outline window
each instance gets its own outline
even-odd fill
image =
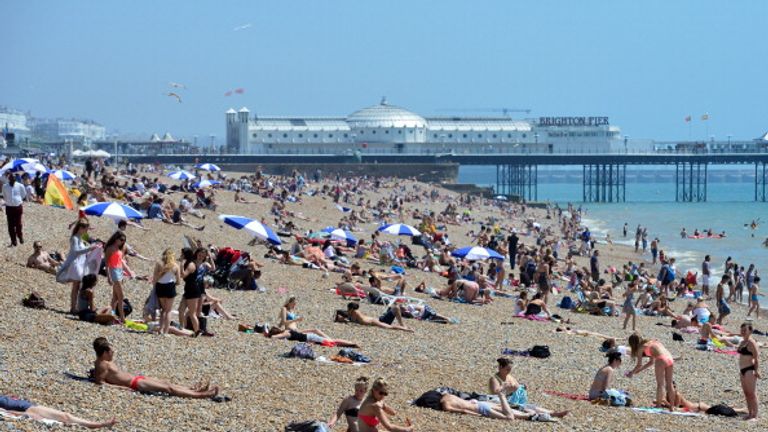
[[[287,138],[288,137],[287,133],[284,133],[283,136],[283,138]]]
[[[527,136],[524,132],[522,135],[522,138],[526,138]],[[508,134],[508,138],[511,138],[511,134]]]
[[[313,134],[313,138],[318,138],[318,134],[314,133],[316,134]]]
[[[374,130],[373,129],[372,134],[376,134],[376,130]]]
[[[257,138],[257,134],[255,133],[253,133],[252,136],[253,138]]]
[[[303,134],[298,134],[299,139],[300,138],[303,138]]]
[[[389,134],[389,130],[385,130],[385,134]]]
[[[433,138],[437,138],[437,134],[433,134]]]
[[[272,134],[270,132],[268,135],[269,138],[272,138]]]
[[[398,134],[402,134],[402,130],[398,130]]]
[[[414,130],[409,130],[409,134],[410,132],[412,135],[413,131]]]

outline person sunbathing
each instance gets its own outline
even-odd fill
[[[6,395],[0,395],[0,413],[5,413],[19,417],[25,416],[38,421],[48,420],[62,423],[66,425],[78,425],[93,429],[109,427],[114,426],[117,422],[114,417],[110,420],[101,422],[83,419],[75,416],[69,413],[52,408],[36,404],[27,400],[19,399]],[[12,429],[16,429],[9,425],[7,425]]]
[[[33,253],[28,258],[26,265],[26,267],[42,270],[48,273],[56,274],[59,266],[63,263],[53,257],[46,251],[45,251],[39,241],[35,241],[33,244]]]
[[[488,387],[490,393],[498,396],[503,405],[506,402],[516,403],[516,400],[527,400],[527,390],[525,386],[520,384],[515,377],[511,375],[512,365],[508,358],[497,358],[498,370],[489,380]],[[548,421],[552,417],[562,418],[569,414],[569,411],[554,412],[550,410],[540,407],[521,402],[519,409],[529,416],[539,415],[538,421]]]
[[[373,326],[390,330],[399,330],[409,332],[414,332],[414,330],[408,327],[403,324],[401,311],[399,307],[394,307],[387,308],[386,312],[377,319],[363,314],[359,311],[359,303],[355,302],[350,302],[347,306],[348,321],[362,325],[369,326]],[[398,324],[394,324],[395,320],[397,320]]]
[[[93,374],[94,382],[98,385],[103,385],[143,392],[162,392],[178,397],[203,399],[217,396],[219,392],[219,386],[200,385],[193,388],[175,384],[162,380],[139,375],[133,376],[122,370],[113,362],[114,352],[106,338],[100,336],[94,340],[93,345],[97,358],[94,364],[95,368]]]
[[[684,412],[701,413],[706,413],[712,406],[702,402],[694,403],[685,399],[683,395],[679,391],[676,386],[676,383],[673,382],[673,387],[675,394],[675,405],[672,411],[679,409]],[[748,414],[747,408],[732,408],[736,413],[743,414]]]
[[[354,342],[346,340],[332,338],[323,332],[317,329],[308,329],[299,331],[291,329],[284,330],[280,328],[263,326],[258,324],[253,327],[253,332],[262,333],[266,337],[274,339],[286,339],[292,341],[312,343],[328,347],[339,347],[360,348],[360,345]],[[242,331],[245,326],[241,325],[237,328]]]
[[[536,414],[526,413],[510,408],[505,396],[500,398],[500,404],[474,400],[465,400],[457,396],[446,393],[440,398],[440,404],[443,411],[461,414],[486,417],[493,419],[509,420],[522,419],[529,420]]]
[[[604,398],[606,390],[610,389],[613,382],[615,371],[622,364],[622,353],[616,350],[611,350],[605,355],[609,362],[597,371],[588,393],[589,400],[595,400]]]

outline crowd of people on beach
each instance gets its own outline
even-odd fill
[[[754,339],[760,316],[760,279],[756,265],[739,265],[729,257],[718,280],[709,254],[702,261],[701,272],[679,272],[675,258],[663,253],[658,236],[649,242],[648,227],[636,227],[634,250],[644,254],[650,245],[651,262],[638,258],[619,267],[605,266],[599,248],[613,244],[599,241],[582,221],[582,208],[547,206],[545,218],[537,219],[525,204],[448,194],[419,184],[395,185],[386,179],[364,177],[324,179],[321,173],[268,176],[261,172],[236,178],[217,173],[204,174],[215,187],[193,188],[191,181],[167,182],[162,178],[162,167],[127,165],[121,170],[90,162],[69,188],[81,209],[70,227],[69,250],[65,255],[46,248],[40,240],[35,240],[25,266],[47,273],[56,282],[69,285],[69,313],[83,322],[123,326],[134,331],[189,337],[214,336],[207,324],[210,319],[238,320],[213,293],[216,288],[266,291],[260,280],[265,264],[256,260],[255,253],[223,245],[205,244],[195,237],[216,214],[221,190],[232,191],[236,203],[270,202],[269,218],[287,244],[280,246],[256,238],[251,246],[265,248],[264,258],[275,265],[298,266],[303,271],[321,272],[335,295],[348,301],[345,308],[332,311],[336,322],[396,331],[405,339],[416,331],[407,319],[455,326],[461,321],[438,312],[440,301],[485,307],[502,301],[514,317],[527,320],[558,323],[557,333],[602,337],[607,363],[599,368],[584,398],[610,406],[632,406],[628,393],[614,387],[616,373],[627,356],[636,364],[626,375],[628,379],[651,368],[656,378],[654,406],[666,410],[709,414],[714,406],[686,401],[674,383],[676,358],[662,342],[636,333],[637,321],[647,316],[668,318],[676,336],[698,334],[697,349],[736,353],[746,408],[736,410],[752,420],[758,417],[757,385],[761,343]],[[498,371],[489,380],[487,394],[469,397],[448,387],[425,392],[415,405],[453,413],[503,420],[553,421],[568,416],[568,411],[554,412],[528,402],[528,389],[513,377],[509,358],[497,358]],[[382,378],[359,377],[353,384],[354,394],[343,399],[327,423],[332,428],[344,416],[350,431],[410,431],[415,429],[410,419],[395,425],[396,411],[384,401],[392,385]],[[221,388],[206,381],[187,386],[122,371],[114,362],[115,348],[100,336],[93,343],[96,359],[90,379],[96,384],[142,392],[228,401]],[[315,325],[306,325],[298,309],[300,297],[290,296],[277,313],[274,327],[263,317],[253,325],[237,323],[238,331],[324,347],[362,348],[360,342],[331,337]],[[331,228],[361,234],[365,225],[415,221],[410,241],[385,239],[380,230],[352,242],[298,227],[317,220],[290,209],[291,205],[311,196],[327,196],[341,213]],[[7,172],[3,192],[11,247],[24,244],[22,210],[25,202],[39,203],[46,190],[41,176]],[[135,260],[154,261],[142,254],[142,245],[131,244],[129,230],[163,229],[153,221],[179,226],[183,245],[165,248],[154,264],[152,274],[140,275],[130,265]],[[117,201],[146,215],[143,220],[116,219],[114,233],[105,240],[92,236],[90,218],[81,208],[101,201]],[[93,427],[109,427],[116,421],[93,422],[9,396],[1,396],[0,408],[8,413]],[[570,327],[568,312],[623,319],[622,331],[633,331],[620,339]],[[748,318],[735,333],[727,330],[733,302],[740,302],[746,291]],[[144,283],[150,287],[138,313],[125,295],[127,283]],[[455,241],[498,253],[503,259],[474,258],[456,254]],[[110,304],[95,305],[98,281],[105,281],[111,292]],[[449,226],[474,225],[466,236],[448,235]],[[499,216],[479,218],[472,213],[475,208],[495,208]],[[445,284],[433,287],[423,280],[426,273],[436,274]],[[445,204],[442,211],[423,210],[426,202]],[[372,201],[371,191],[381,195]]]

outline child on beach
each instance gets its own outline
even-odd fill
[[[598,370],[594,378],[588,394],[590,401],[603,399],[611,401],[611,404],[614,405],[618,398],[610,399],[611,393],[624,394],[623,392],[611,389],[616,369],[621,366],[622,360],[622,353],[615,350],[611,350],[605,355],[609,363]],[[621,406],[626,406],[631,403],[626,398]]]
[[[625,294],[625,301],[623,305],[623,312],[626,315],[624,320],[623,329],[626,330],[628,322],[631,316],[633,326],[632,330],[635,331],[636,329],[636,313],[634,305],[634,294],[637,288],[637,284],[634,281],[628,285]]]
[[[758,284],[760,281],[760,276],[755,276],[752,283],[749,288],[749,310],[747,314],[747,317],[751,316],[752,312],[755,311],[755,319],[759,319],[759,314],[760,306],[758,298],[759,294],[758,295],[759,288]]]

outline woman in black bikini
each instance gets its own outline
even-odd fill
[[[548,318],[552,318],[546,304],[542,299],[542,293],[538,291],[534,296],[532,300],[527,304],[526,309],[524,314],[527,316],[533,315],[538,316],[542,311],[545,312]]]
[[[740,331],[744,341],[738,347],[740,375],[741,384],[746,400],[748,412],[747,420],[758,419],[758,404],[756,386],[757,380],[761,377],[759,371],[759,351],[757,343],[752,337],[753,328],[751,323],[746,322],[741,325]]]
[[[346,430],[348,432],[358,432],[357,421],[358,412],[368,388],[368,377],[359,377],[356,381],[354,387],[354,394],[343,399],[338,408],[327,423],[330,429],[333,429],[336,423],[343,414],[346,418],[348,426]]]

